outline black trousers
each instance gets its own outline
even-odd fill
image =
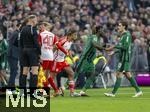
[[[15,87],[15,80],[17,75],[18,67],[18,59],[17,58],[9,57],[8,56],[8,61],[10,68],[10,77],[9,78],[8,87]]]

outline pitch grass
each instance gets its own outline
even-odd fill
[[[65,97],[60,97],[60,96],[56,98],[51,98],[50,103],[50,112],[150,112],[150,87],[143,87],[141,88],[144,94],[143,96],[136,98],[132,98],[135,92],[133,88],[121,88],[118,90],[118,94],[113,98],[109,97],[105,97],[103,93],[108,92],[109,92],[113,89],[112,88],[106,89],[107,90],[101,88],[97,89],[89,89],[87,92],[90,97],[81,97],[73,98],[69,96],[69,92],[67,91],[65,91]],[[79,90],[78,91],[79,93]]]

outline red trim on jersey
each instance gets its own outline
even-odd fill
[[[40,33],[38,36],[38,42],[41,47],[42,45],[42,41]]]
[[[65,43],[66,41],[67,43],[67,38],[62,38],[64,39],[60,39],[56,44],[57,48],[63,52],[67,55],[68,51],[63,48],[63,46]]]

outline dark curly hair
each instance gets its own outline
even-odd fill
[[[77,32],[77,31],[73,29],[69,29],[71,30],[67,30],[69,31],[65,34],[68,36],[69,36]]]

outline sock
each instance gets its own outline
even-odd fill
[[[49,93],[50,88],[48,87],[49,83],[47,79],[46,81],[43,82],[43,86],[45,86],[43,88],[46,92],[48,95]]]
[[[38,76],[35,74],[34,74],[30,77],[32,77],[31,80],[32,83],[31,86],[32,87],[36,88],[37,86]]]
[[[70,93],[73,93],[74,92],[75,84],[73,80],[71,81],[69,81],[69,85]]]
[[[47,79],[46,81],[43,82],[43,86],[46,87],[48,87],[49,83]]]
[[[57,87],[60,88],[61,86],[61,82],[62,72],[60,72],[56,77],[57,83]]]
[[[74,75],[74,79],[75,83],[78,78],[80,74],[80,73],[75,72]]]
[[[31,82],[30,88],[31,88],[30,90],[31,96],[37,88],[37,86],[38,76],[35,74],[33,74],[30,79],[30,84]]]
[[[140,90],[135,79],[132,77],[128,78],[128,79],[133,87],[135,88],[136,92],[139,92]]]
[[[114,95],[116,93],[121,84],[121,79],[123,78],[117,78],[115,84],[115,85],[112,92]]]
[[[19,83],[20,88],[21,86],[21,80],[23,73],[22,75],[23,71],[23,68],[20,64],[20,70]]]
[[[33,83],[32,78],[33,75],[31,71],[30,74],[30,78],[29,83],[29,87],[32,87],[32,81]]]
[[[52,87],[55,91],[56,92],[58,92],[59,91],[55,83],[53,78],[50,76],[48,79],[49,82]]]
[[[27,76],[22,74],[20,80],[20,87],[22,88],[26,88],[26,82]]]
[[[22,74],[20,77],[20,87],[22,88],[19,88],[24,90],[25,97],[27,93],[26,90],[26,83],[27,75]]]
[[[90,89],[90,87],[93,83],[95,79],[95,78],[92,74],[86,81],[86,82],[82,90],[83,91],[85,92],[89,87]]]
[[[15,84],[13,84],[9,83],[7,87],[7,89],[11,89],[9,90],[13,91],[15,90]]]
[[[21,82],[22,74],[20,74],[19,79],[19,85],[21,88]]]

